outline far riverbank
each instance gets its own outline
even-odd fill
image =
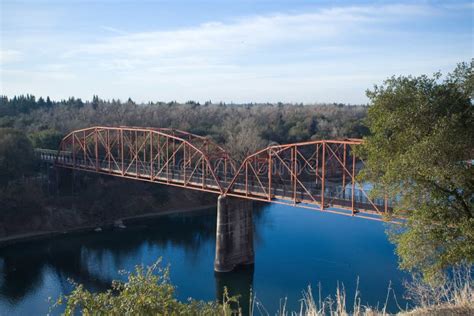
[[[206,210],[215,207],[215,204],[208,204],[194,207],[181,207],[166,209],[161,212],[155,212],[117,218],[114,222],[97,223],[96,225],[87,225],[71,228],[59,230],[55,230],[41,231],[22,234],[16,234],[0,238],[0,248],[10,245],[29,241],[49,238],[60,235],[88,232],[92,232],[98,228],[105,229],[126,229],[118,227],[114,224],[120,221],[127,227],[127,224],[138,220],[142,220],[148,218],[153,218],[172,214],[183,213]]]

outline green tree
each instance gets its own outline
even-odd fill
[[[0,185],[5,185],[12,180],[16,179],[25,175],[31,174],[34,170],[35,164],[35,157],[32,145],[28,138],[21,132],[13,129],[5,128],[0,128]]]
[[[45,100],[41,97],[40,97],[37,102],[37,106],[38,108],[42,108],[46,106],[46,104]]]
[[[40,131],[30,134],[29,137],[34,147],[36,148],[53,149],[57,149],[62,139],[63,135],[63,134],[53,129],[49,129]]]
[[[412,77],[393,77],[366,93],[370,100],[367,122],[371,135],[366,138],[361,153],[366,158],[366,167],[360,177],[375,183],[374,195],[382,196],[387,195],[396,201],[396,212],[403,212],[408,219],[402,228],[391,231],[391,237],[397,246],[397,252],[401,260],[401,267],[413,271],[421,271],[429,279],[434,279],[443,269],[463,261],[474,262],[474,170],[470,165],[474,152],[474,114],[472,102],[473,84],[473,66],[462,62],[454,71],[443,79],[439,73],[431,77],[426,76]]]
[[[99,95],[93,95],[93,97],[91,103],[93,109],[96,110],[97,110],[98,106],[99,106],[100,100],[98,96]]]
[[[75,315],[79,312],[84,315],[240,315],[239,311],[231,309],[231,303],[236,304],[236,298],[230,298],[224,295],[222,306],[216,302],[206,302],[191,300],[185,303],[179,302],[175,296],[175,287],[170,283],[169,276],[169,268],[161,268],[160,261],[149,267],[137,266],[135,272],[129,274],[127,282],[114,281],[112,284],[112,289],[101,293],[92,293],[87,290],[81,285],[76,285],[71,294],[60,298],[55,304],[55,306],[65,304],[66,307],[63,315]]]

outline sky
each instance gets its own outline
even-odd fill
[[[367,104],[366,91],[390,76],[432,74],[438,71],[449,72],[461,61],[472,61],[474,49],[473,29],[474,7],[472,1],[281,1],[231,0],[207,1],[146,1],[26,0],[20,1],[0,0],[0,94],[10,96],[27,93],[57,99],[73,96],[88,100],[97,95],[105,99],[132,99],[138,102],[159,101],[203,101],[244,103],[249,102],[296,102],[311,103],[336,102],[356,104]]]

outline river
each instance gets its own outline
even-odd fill
[[[299,308],[302,290],[312,285],[314,297],[318,300],[320,283],[322,298],[334,293],[338,282],[344,285],[348,298],[347,304],[351,306],[358,277],[362,305],[384,305],[390,281],[400,305],[404,306],[402,281],[409,276],[397,269],[397,259],[392,245],[385,234],[386,224],[379,222],[325,213],[281,205],[267,205],[256,208],[254,213],[255,235],[255,269],[245,269],[231,273],[216,275],[213,270],[215,243],[216,209],[170,215],[128,223],[127,229],[71,234],[52,238],[21,243],[0,248],[0,315],[38,315],[48,313],[50,304],[48,298],[56,298],[62,293],[68,293],[72,287],[69,280],[85,284],[89,290],[106,290],[113,279],[126,279],[118,270],[132,270],[136,264],[150,265],[162,256],[164,265],[170,264],[171,280],[177,287],[177,295],[180,300],[185,300],[189,297],[205,300],[215,300],[220,294],[220,286],[227,285],[233,293],[241,293],[247,302],[250,287],[271,316],[276,312],[282,299],[287,298],[287,308],[295,310]],[[395,300],[391,294],[388,305],[390,311],[397,311]],[[54,309],[53,314],[59,313],[61,309]]]

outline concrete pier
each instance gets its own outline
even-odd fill
[[[216,250],[214,268],[215,272],[228,272],[241,265],[252,265],[254,261],[253,228],[252,215],[252,202],[247,200],[222,196],[219,196],[217,206]]]

